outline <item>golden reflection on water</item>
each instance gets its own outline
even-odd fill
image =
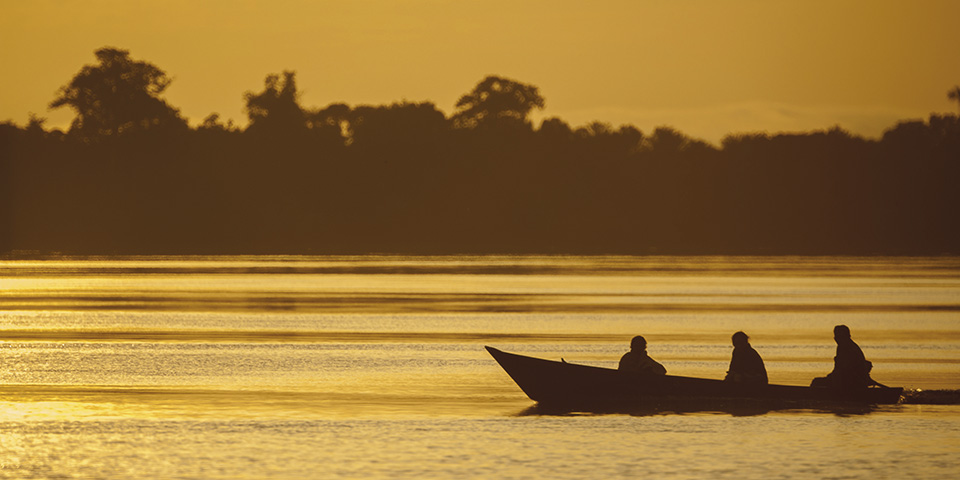
[[[155,386],[89,385],[0,385],[0,422],[49,421],[68,419],[72,421],[130,418],[169,419],[239,419],[366,418],[386,417],[395,419],[416,416],[446,416],[469,417],[512,414],[530,405],[529,401],[515,394],[515,386],[507,379],[492,375],[485,379],[480,390],[476,376],[461,374],[438,377],[411,374],[388,379],[365,372],[349,380],[328,379],[323,385],[285,385],[272,388],[261,386]]]
[[[652,354],[676,374],[722,379],[729,358],[729,334],[745,329],[767,362],[772,381],[800,385],[830,370],[833,353],[832,325],[846,322],[875,366],[875,377],[887,384],[960,388],[960,258],[496,257],[361,257],[192,257],[0,261],[0,350],[6,415],[45,417],[204,415],[369,415],[501,413],[527,401],[481,349],[486,343],[541,357],[613,367],[633,334],[645,334]],[[175,360],[181,357],[210,363],[197,367]],[[83,362],[98,357],[103,371]],[[324,348],[346,348],[339,357]]]
[[[176,273],[135,274],[117,267],[102,275],[24,277],[22,272],[13,277],[0,278],[0,305],[5,310],[125,310],[342,312],[346,313],[445,312],[641,313],[667,311],[791,311],[814,312],[837,311],[862,312],[933,311],[960,312],[960,301],[956,296],[960,280],[935,270],[929,278],[903,278],[896,280],[827,275],[814,271],[804,273],[812,276],[735,276],[731,273],[693,276],[685,272],[672,276],[641,271],[633,275],[592,270],[587,274],[565,272],[554,275],[526,274],[445,274],[427,270],[420,274],[280,273],[222,274],[214,264],[207,273]],[[8,264],[0,272],[18,271]],[[132,265],[126,270],[137,271]]]
[[[310,314],[314,313],[371,314],[518,313],[615,315],[632,314],[654,317],[733,313],[782,317],[789,314],[807,314],[807,320],[821,314],[942,314],[956,318],[960,311],[960,258],[756,257],[462,257],[349,256],[345,257],[150,257],[0,261],[0,311],[77,312],[131,312],[140,311]],[[590,328],[604,330],[603,322],[592,322]],[[46,323],[43,328],[66,326]]]
[[[670,414],[554,416],[538,411],[481,347],[485,345],[552,359],[614,368],[633,334],[645,334],[651,354],[675,374],[722,379],[729,361],[731,332],[744,329],[765,360],[772,382],[802,385],[830,370],[833,354],[832,325],[847,323],[874,366],[874,378],[890,385],[960,389],[960,258],[425,257],[358,257],[214,257],[74,259],[0,262],[0,478],[199,478],[330,477],[431,478],[647,476],[653,478],[773,477],[888,476],[947,478],[955,470],[957,406],[896,405],[877,409],[819,412],[674,412]]]

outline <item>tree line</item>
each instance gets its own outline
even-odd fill
[[[929,119],[899,122],[874,141],[837,129],[794,134],[743,134],[727,136],[718,147],[663,126],[647,134],[629,124],[616,128],[600,121],[576,128],[559,118],[548,118],[535,127],[529,116],[546,104],[537,87],[497,76],[486,77],[459,99],[449,117],[429,101],[351,106],[337,102],[319,109],[301,106],[295,72],[268,75],[261,90],[243,94],[249,124],[243,129],[212,114],[195,128],[161,96],[172,80],[156,65],[131,58],[128,51],[105,47],[58,92],[49,106],[72,109],[75,117],[67,132],[45,128],[43,119],[33,116],[26,126],[0,123],[0,254],[321,254],[376,253],[441,254],[474,253],[614,254],[960,254],[960,116],[932,114]]]

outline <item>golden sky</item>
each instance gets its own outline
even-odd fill
[[[242,94],[261,89],[266,74],[295,69],[305,107],[321,107],[330,103],[385,104],[400,100],[430,101],[449,114],[457,98],[490,73],[537,85],[547,102],[542,117],[558,116],[577,126],[597,119],[617,125],[630,122],[647,132],[660,125],[670,125],[690,135],[717,142],[727,133],[754,131],[806,131],[839,125],[858,134],[878,136],[898,119],[923,118],[934,112],[957,112],[945,93],[960,82],[960,0],[605,0],[588,1],[556,0],[153,0],[0,0],[0,119],[25,124],[30,111],[48,119],[51,126],[67,125],[73,114],[67,110],[47,111],[47,104],[83,65],[93,63],[96,48],[112,46],[130,50],[133,58],[153,62],[175,79],[164,97],[195,124],[212,112],[245,124]]]

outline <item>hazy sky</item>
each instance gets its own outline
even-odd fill
[[[85,65],[94,63],[93,51],[107,45],[129,50],[134,58],[153,62],[175,79],[164,97],[195,124],[212,112],[245,124],[242,93],[261,90],[266,74],[295,69],[305,107],[321,107],[330,103],[385,104],[403,100],[430,101],[449,114],[457,98],[490,73],[537,85],[547,102],[542,116],[558,116],[576,126],[596,120],[617,124],[631,123],[648,132],[657,125],[670,125],[690,135],[716,142],[729,132],[814,130],[838,125],[866,136],[876,136],[899,119],[927,117],[931,112],[957,112],[945,93],[960,82],[960,1],[952,0],[686,0],[485,0],[162,0],[0,0],[0,119],[24,124],[30,112],[49,118],[49,126],[67,125],[73,114],[69,110],[46,110],[57,90]]]

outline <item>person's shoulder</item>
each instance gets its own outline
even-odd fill
[[[851,339],[847,339],[845,342],[837,346],[841,346],[847,349],[854,350],[861,350],[861,349],[857,343]]]

